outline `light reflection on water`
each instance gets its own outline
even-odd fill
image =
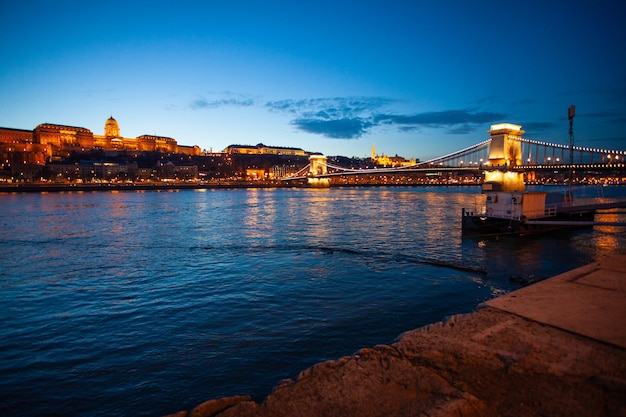
[[[155,415],[171,413],[214,397],[238,394],[266,395],[280,379],[291,377],[316,362],[350,354],[362,347],[391,342],[401,332],[440,320],[447,315],[472,311],[480,302],[518,287],[509,280],[514,276],[548,277],[623,249],[625,228],[610,226],[540,237],[515,238],[461,239],[460,211],[474,203],[477,188],[416,188],[275,189],[179,191],[175,192],[65,193],[0,195],[4,214],[0,220],[0,412],[30,416],[50,414],[97,416],[128,414]],[[625,221],[625,214],[601,214],[611,221]],[[470,267],[485,273],[457,269],[453,266]]]

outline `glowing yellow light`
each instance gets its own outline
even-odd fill
[[[521,125],[517,125],[509,123],[503,123],[499,124],[491,125],[491,130],[496,130],[507,129],[519,131],[521,130]]]

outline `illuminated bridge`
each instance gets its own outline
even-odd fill
[[[574,170],[613,171],[626,169],[626,150],[613,150],[560,144],[523,138],[521,126],[506,123],[492,126],[489,139],[466,148],[435,158],[407,166],[386,168],[360,169],[347,168],[328,163],[324,155],[312,155],[308,165],[293,175],[282,179],[284,181],[308,179],[309,184],[315,185],[318,181],[322,186],[329,183],[330,178],[340,176],[353,176],[440,172],[480,172],[492,169],[503,169],[519,171],[535,171]]]

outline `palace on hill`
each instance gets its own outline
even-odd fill
[[[264,178],[282,175],[279,171],[299,170],[300,158],[306,158],[309,153],[300,148],[276,147],[259,144],[255,146],[243,145],[230,145],[221,153],[201,151],[200,147],[180,145],[175,138],[153,135],[143,135],[136,137],[125,137],[121,135],[118,121],[111,116],[105,121],[103,134],[95,134],[88,128],[48,123],[43,123],[31,130],[0,127],[0,182],[26,182],[44,180],[66,181],[114,178],[118,176],[131,179],[151,179],[161,177],[194,178],[211,176],[236,177],[245,171],[247,177]]]
[[[175,139],[167,137],[151,135],[144,135],[133,138],[121,136],[118,122],[112,116],[106,120],[103,135],[95,134],[87,128],[47,123],[40,124],[34,130],[26,130],[0,127],[0,170],[8,164],[28,164],[43,165],[47,162],[68,155],[73,151],[84,152],[97,149],[107,151],[151,151],[191,155],[200,155],[202,150],[197,146],[189,146],[179,145]]]

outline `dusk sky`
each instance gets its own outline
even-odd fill
[[[487,140],[490,124],[506,122],[522,125],[527,138],[569,144],[567,110],[572,103],[577,109],[574,127],[576,145],[626,150],[626,23],[626,7],[622,1],[418,1],[317,1],[313,3],[289,1],[109,1],[105,2],[0,0],[0,127],[31,129],[44,122],[89,128],[96,134],[103,134],[105,121],[111,115],[118,120],[123,137],[151,134],[172,137],[182,144],[220,151],[230,144],[297,147],[330,155],[367,157],[374,143],[378,153],[425,160]]]

